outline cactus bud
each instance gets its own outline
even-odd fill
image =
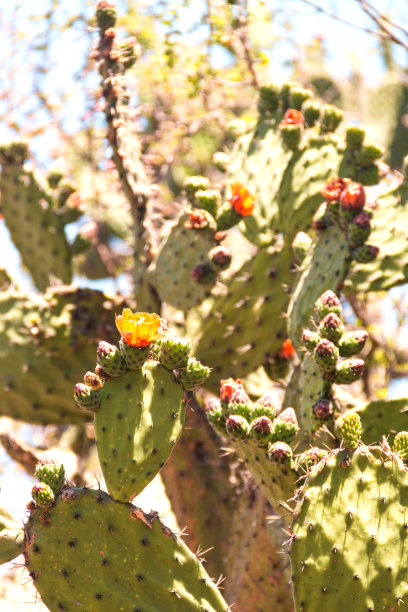
[[[306,122],[309,127],[313,127],[319,118],[320,114],[320,105],[317,103],[309,101],[304,105],[302,109],[304,117]]]
[[[172,370],[185,367],[187,363],[190,350],[190,345],[188,341],[174,336],[166,336],[161,342],[161,347],[159,360],[162,365],[168,369]]]
[[[316,332],[311,331],[307,329],[304,329],[302,333],[302,342],[305,346],[308,351],[312,352],[315,348],[320,340],[319,334]]]
[[[332,418],[334,414],[334,410],[333,401],[326,399],[319,399],[313,406],[313,412],[317,420],[324,421],[328,420]]]
[[[209,376],[211,372],[211,368],[204,365],[194,358],[190,357],[187,362],[185,368],[178,370],[178,379],[181,383],[184,389],[188,390],[192,390],[196,388],[202,384]]]
[[[356,126],[350,126],[346,131],[346,145],[349,150],[354,151],[360,150],[365,137],[365,130]]]
[[[329,372],[335,369],[339,356],[339,350],[333,343],[328,340],[324,338],[316,345],[314,352],[314,356],[316,361],[321,368],[325,371]]]
[[[374,161],[382,157],[383,151],[380,147],[374,144],[365,144],[358,153],[355,160],[356,164],[364,167],[368,167],[372,165]]]
[[[192,203],[194,203],[194,197],[197,192],[201,190],[208,190],[210,186],[210,182],[207,178],[200,176],[190,176],[185,180],[184,187],[186,194],[188,200]]]
[[[335,107],[328,105],[323,107],[320,124],[322,133],[334,132],[337,128],[343,119],[343,113]]]
[[[184,226],[186,229],[203,230],[208,229],[215,230],[215,220],[207,210],[203,209],[195,209],[188,212],[189,219],[185,221]]]
[[[99,0],[96,6],[96,18],[99,29],[104,32],[106,30],[115,26],[116,20],[116,8],[115,3],[110,0]]]
[[[394,439],[394,443],[392,448],[393,452],[399,455],[403,461],[408,461],[408,432],[403,431],[398,433],[397,433]]]
[[[32,489],[31,494],[33,499],[39,507],[44,508],[51,506],[55,499],[54,494],[50,486],[45,483],[41,482],[34,485]]]
[[[208,256],[214,268],[221,271],[226,270],[230,265],[232,257],[230,250],[226,247],[222,246],[217,246],[209,251]]]
[[[89,410],[96,412],[100,406],[100,399],[97,392],[90,387],[82,383],[75,384],[74,399],[79,406],[84,409]]]
[[[330,312],[323,318],[319,326],[318,331],[322,337],[327,339],[336,344],[338,343],[343,334],[344,327],[342,322],[336,313]]]
[[[268,452],[268,456],[270,460],[275,461],[279,463],[290,463],[292,456],[292,451],[291,447],[287,444],[283,442],[275,442],[269,446]]]
[[[348,234],[349,242],[350,246],[354,248],[364,244],[368,237],[371,231],[371,227],[370,216],[366,211],[362,211],[355,217],[348,227]]]
[[[51,459],[44,458],[36,465],[35,476],[40,482],[44,483],[50,487],[55,495],[59,493],[64,485],[65,479],[65,467],[60,463],[58,463]]]
[[[119,377],[127,371],[127,366],[118,348],[104,341],[98,343],[97,354],[97,362],[103,369],[108,374],[113,377]]]
[[[359,263],[369,263],[373,261],[378,255],[380,250],[378,246],[364,244],[353,251],[352,255],[355,260]]]
[[[228,403],[230,402],[233,395],[236,390],[239,389],[245,390],[243,388],[242,380],[238,379],[228,378],[229,379],[224,379],[220,381],[220,396],[221,402]]]
[[[221,405],[219,401],[215,399],[210,399],[207,404],[207,416],[210,422],[216,426],[223,427],[225,424],[225,417]]]
[[[288,408],[278,415],[278,416],[273,423],[273,438],[275,441],[286,442],[290,442],[296,435],[299,429],[297,419],[293,408]]]
[[[342,192],[340,196],[340,206],[346,210],[360,210],[364,207],[366,199],[365,192],[364,188],[362,184],[357,182],[350,182],[347,186]]]
[[[346,447],[350,449],[355,449],[359,445],[361,437],[362,429],[360,416],[354,412],[348,412],[341,417],[339,421],[339,428]]]
[[[268,417],[272,422],[276,415],[276,409],[275,407],[278,402],[278,399],[273,392],[267,392],[254,403],[252,407],[252,412],[253,418],[264,416]]]
[[[274,429],[272,421],[266,416],[259,416],[252,421],[250,428],[250,435],[257,440],[262,443],[267,444],[271,440]]]
[[[297,466],[301,468],[302,470],[306,471],[316,464],[329,453],[326,451],[317,447],[312,447],[297,457]]]
[[[341,339],[338,344],[339,352],[341,357],[350,357],[359,353],[360,353],[363,348],[368,337],[368,333],[364,330],[357,330],[353,331],[344,333]]]
[[[239,415],[230,415],[227,420],[226,424],[226,428],[228,432],[234,437],[239,438],[246,438],[249,432],[249,425],[245,418]]]
[[[96,391],[98,391],[102,386],[102,381],[98,375],[94,372],[88,371],[84,376],[84,383]]]
[[[363,375],[364,371],[364,361],[360,359],[355,359],[347,359],[337,364],[335,370],[330,378],[334,382],[338,384],[348,384],[354,382],[359,379]]]
[[[271,113],[275,112],[278,108],[279,104],[280,88],[276,85],[272,84],[268,86],[261,86],[259,90],[259,96],[258,108],[261,113],[265,111]]]
[[[198,208],[203,209],[207,211],[214,217],[216,217],[220,203],[220,193],[216,190],[198,190],[195,194],[195,199],[194,197],[195,204]]]
[[[301,126],[299,123],[298,125],[281,123],[280,131],[283,141],[285,145],[288,149],[293,151],[297,150],[300,144],[302,133]]]
[[[315,304],[315,310],[321,319],[322,319],[328,314],[332,312],[336,314],[340,317],[341,315],[341,305],[339,300],[335,293],[330,290],[326,290],[318,299]]]
[[[252,408],[252,403],[250,399],[243,388],[237,388],[233,393],[229,402],[228,407],[230,414],[237,414],[243,416],[249,422],[253,419]]]
[[[227,153],[220,151],[218,151],[213,154],[212,160],[215,166],[222,172],[226,172],[228,166],[231,161],[231,157]]]
[[[289,97],[290,105],[292,109],[300,110],[303,103],[311,97],[311,91],[298,87],[293,87],[290,91]]]

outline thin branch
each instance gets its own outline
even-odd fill
[[[251,53],[250,43],[248,33],[248,24],[249,20],[248,7],[247,0],[244,0],[243,4],[240,6],[241,10],[240,20],[239,18],[240,26],[238,36],[242,46],[245,60],[248,67],[250,73],[253,86],[258,90],[260,86],[258,75],[255,66],[255,61]]]
[[[384,37],[408,50],[408,44],[394,34],[390,28],[386,25],[386,21],[395,27],[397,27],[384,17],[377,9],[364,0],[356,0],[361,7],[364,12],[374,21],[379,28]],[[398,26],[400,30],[404,31],[404,34],[408,36],[408,32],[400,26]]]

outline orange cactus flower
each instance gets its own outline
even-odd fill
[[[121,315],[116,316],[116,325],[123,339],[128,345],[140,348],[147,346],[154,340],[163,334],[167,329],[164,321],[156,314],[152,314],[141,312],[133,313],[131,309],[125,307]]]
[[[232,195],[229,201],[231,205],[235,210],[239,214],[244,217],[248,216],[252,214],[255,207],[254,202],[255,198],[242,184],[237,182],[238,183],[233,183],[231,187],[232,191]]]
[[[334,178],[332,179],[328,179],[324,188],[322,188],[321,193],[326,200],[330,202],[338,201],[342,193],[347,187],[350,182],[350,179],[338,178]]]
[[[288,359],[286,360],[292,359],[295,355],[296,352],[290,339],[291,338],[287,338],[283,343],[281,349],[278,351],[277,356],[282,359]]]
[[[304,118],[303,113],[295,109],[288,109],[285,114],[283,119],[280,124],[281,125],[302,125],[304,122]]]
[[[239,379],[228,378],[220,381],[220,398],[222,402],[229,402],[233,394],[238,390],[243,390],[243,385],[241,380]]]

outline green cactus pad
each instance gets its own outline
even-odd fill
[[[207,264],[207,254],[214,245],[212,230],[198,229],[199,230],[184,228],[184,223],[189,219],[188,215],[182,215],[176,225],[172,228],[171,232],[164,243],[157,258],[150,267],[148,276],[151,283],[155,286],[161,301],[179,309],[186,311],[201,303],[211,292],[215,278],[209,283],[199,283],[193,280],[192,275],[193,267]]]
[[[295,278],[292,268],[292,257],[290,248],[276,249],[271,248],[261,250],[235,273],[228,285],[228,292],[215,300],[211,311],[202,323],[194,342],[194,350],[200,360],[211,365],[214,371],[208,382],[214,389],[220,378],[244,376],[257,368],[279,351],[286,336],[286,320],[282,315],[286,310],[289,298],[285,286],[291,285]]]
[[[383,436],[388,436],[390,432],[394,433],[399,431],[408,430],[408,397],[403,398],[371,401],[356,409],[361,418],[363,429],[362,439],[366,444],[370,444],[381,441]]]
[[[99,457],[106,484],[111,495],[117,500],[125,502],[137,495],[157,474],[168,458],[181,433],[184,421],[185,407],[182,388],[175,380],[173,374],[156,362],[150,360],[139,371],[131,371],[119,378],[109,380],[99,392],[100,408],[95,415],[95,431]]]
[[[20,253],[23,263],[29,271],[37,288],[43,292],[51,283],[53,278],[67,284],[71,282],[71,257],[67,240],[65,236],[63,219],[56,212],[57,205],[46,185],[45,181],[32,170],[23,168],[21,160],[17,160],[13,152],[13,143],[8,147],[2,146],[0,152],[0,161],[2,165],[0,177],[1,198],[0,205],[0,212],[4,218],[13,241]]]
[[[0,506],[0,565],[11,561],[24,551],[24,533],[21,527],[9,512],[4,508]]]
[[[134,506],[117,502],[104,492],[84,489],[64,489],[54,506],[48,510],[48,522],[44,527],[40,511],[33,512],[25,526],[26,549],[25,554],[26,565],[45,605],[53,612],[64,610],[68,612],[80,609],[101,612],[111,612],[115,610],[126,612],[144,611],[149,612],[190,612],[206,610],[210,612],[227,612],[229,608],[197,558],[175,534],[162,524],[155,513],[147,515]]]
[[[87,289],[78,289],[72,286],[55,288],[42,295],[26,295],[13,291],[3,292],[0,297],[0,414],[33,423],[47,424],[54,423],[58,424],[82,423],[92,417],[78,407],[72,397],[73,386],[82,379],[85,364],[92,366],[95,362],[95,352],[94,343],[102,337],[112,340],[117,334],[112,325],[113,310],[123,305],[122,301],[110,298],[101,292]]]
[[[347,608],[354,611],[375,610],[405,610],[408,597],[408,583],[406,577],[406,568],[408,563],[407,532],[408,494],[408,474],[398,457],[378,448],[361,447],[352,454],[346,450],[334,452],[311,470],[299,497],[292,526],[293,538],[291,553],[296,608],[309,612],[318,612],[325,610],[340,612]]]

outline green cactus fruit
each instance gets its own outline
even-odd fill
[[[95,432],[99,458],[106,483],[110,494],[119,501],[125,502],[137,495],[157,474],[169,456],[181,433],[184,421],[185,411],[182,388],[175,380],[173,374],[155,361],[148,361],[138,371],[130,371],[119,378],[113,378],[106,382],[99,392],[100,408],[95,415]]]
[[[283,464],[290,464],[292,460],[293,453],[291,447],[283,441],[278,441],[270,444],[268,451],[268,456],[271,461]]]
[[[115,26],[117,16],[115,3],[111,0],[99,0],[96,7],[96,18],[99,29],[103,32]]]
[[[350,411],[345,414],[339,419],[338,428],[346,448],[353,449],[357,448],[361,441],[362,428],[360,416],[355,412]]]
[[[292,441],[298,432],[299,428],[296,416],[293,408],[287,408],[278,415],[278,416],[273,422],[273,440],[280,442],[288,442]]]
[[[243,388],[239,388],[234,391],[228,404],[228,410],[229,414],[241,415],[249,422],[251,422],[253,418],[253,413],[252,411],[253,405],[250,399],[246,393]]]
[[[213,268],[217,271],[222,271],[227,269],[230,265],[232,257],[231,251],[227,247],[219,245],[210,250],[208,254],[209,259]]]
[[[249,434],[255,439],[259,442],[267,445],[273,438],[274,428],[273,424],[270,418],[266,416],[261,416],[254,418],[250,426]]]
[[[65,469],[62,464],[54,461],[54,460],[45,458],[38,463],[35,470],[35,476],[39,481],[48,485],[56,496],[59,493],[63,487],[65,482]]]
[[[32,498],[40,508],[46,508],[52,505],[54,501],[55,497],[53,491],[49,485],[45,483],[41,482],[34,485],[31,492]]]
[[[199,208],[208,211],[215,219],[220,203],[221,197],[219,191],[215,190],[208,190],[199,190],[195,192],[194,197],[194,204]]]
[[[364,346],[368,337],[368,333],[364,330],[358,330],[344,333],[341,339],[338,344],[339,352],[341,357],[350,357],[360,353]]]
[[[378,255],[380,250],[378,246],[364,244],[364,245],[360,246],[354,250],[352,254],[353,258],[356,262],[364,264],[369,263],[375,260]]]
[[[85,373],[84,378],[84,384],[90,387],[96,391],[98,391],[103,385],[103,381],[98,374],[94,372],[89,371]]]
[[[259,90],[259,99],[258,106],[260,113],[266,112],[273,113],[278,109],[279,103],[280,93],[280,89],[276,84],[271,84],[268,86],[261,86]]]
[[[408,431],[403,431],[397,433],[394,439],[394,442],[392,447],[392,451],[400,456],[403,461],[408,461]]]
[[[334,415],[334,406],[332,401],[328,399],[319,399],[313,406],[313,413],[317,420],[322,421],[326,421],[332,419]]]
[[[325,316],[322,320],[319,326],[318,331],[321,337],[325,338],[337,345],[342,337],[344,330],[344,326],[338,315],[332,312]]]
[[[209,376],[211,372],[211,368],[204,365],[196,359],[190,357],[187,362],[186,366],[178,371],[178,379],[181,383],[184,389],[188,390],[192,390],[196,388],[202,384]]]
[[[358,165],[365,167],[369,167],[377,160],[383,156],[383,150],[378,146],[374,144],[364,144],[361,149],[357,154],[355,160]]]
[[[310,249],[312,244],[312,239],[304,232],[298,232],[294,238],[292,244],[292,249],[295,259],[298,264],[302,263]]]
[[[149,345],[141,347],[133,346],[126,343],[122,338],[119,343],[120,351],[128,369],[133,371],[138,370],[141,368],[148,358],[150,350],[150,346]]]
[[[319,341],[314,350],[314,357],[318,365],[325,371],[329,372],[335,370],[336,366],[339,356],[339,351],[335,344],[324,338]]]
[[[328,313],[335,313],[340,318],[342,310],[340,302],[338,298],[334,292],[330,290],[326,290],[318,299],[315,304],[315,311],[322,320]]]
[[[302,111],[306,122],[309,127],[313,127],[319,119],[320,115],[320,106],[317,102],[307,101],[302,107]]]
[[[268,417],[272,422],[276,416],[276,406],[278,402],[276,395],[272,392],[267,392],[256,401],[252,406],[252,414],[253,418],[264,416]]]
[[[303,472],[308,472],[312,466],[318,463],[322,459],[328,455],[328,452],[324,450],[317,447],[312,447],[298,456],[296,459],[296,466]]]
[[[369,236],[371,231],[371,226],[370,215],[365,211],[363,211],[354,217],[352,221],[348,226],[348,233],[349,243],[352,248],[358,247],[364,244]]]
[[[363,360],[355,358],[351,358],[338,363],[337,364],[334,372],[330,373],[332,382],[339,384],[349,384],[354,382],[360,379],[364,372],[365,365]]]
[[[210,184],[209,180],[202,176],[191,176],[186,179],[184,184],[184,188],[186,193],[187,199],[192,203],[194,203],[194,198],[196,193],[200,191],[205,191],[209,190]]]
[[[400,460],[394,455],[379,448],[361,447],[352,453],[346,450],[334,451],[320,464],[310,470],[304,486],[300,491],[291,528],[293,536],[290,554],[291,558],[296,609],[314,612],[325,610],[332,612],[341,612],[347,609],[359,611],[405,609],[408,595],[408,586],[405,580],[408,552],[405,544],[407,536],[406,519],[408,508],[408,474]]]
[[[206,610],[210,612],[228,612],[228,607],[196,556],[187,547],[182,540],[160,521],[156,512],[146,513],[133,505],[116,502],[103,491],[70,488],[63,491],[52,508],[48,510],[48,522],[44,526],[40,511],[33,511],[25,526],[25,563],[45,606],[53,611],[81,609],[98,612],[109,612],[122,610],[126,612],[145,611],[187,612],[195,610]]]
[[[128,369],[125,361],[119,349],[115,346],[104,341],[98,343],[97,354],[97,362],[103,369],[108,374],[113,377],[118,377],[125,373]]]
[[[217,230],[222,231],[229,229],[234,226],[238,224],[243,218],[229,203],[225,203],[220,209],[219,214],[216,220],[217,222]]]
[[[284,144],[288,149],[292,151],[296,151],[299,147],[301,141],[302,135],[302,127],[299,125],[281,125],[280,130],[281,136]]]
[[[74,396],[74,400],[81,408],[95,412],[99,410],[100,405],[100,401],[98,392],[91,387],[82,383],[78,383],[75,385]]]
[[[235,438],[246,438],[249,433],[249,426],[248,422],[244,417],[237,414],[233,414],[228,417],[226,424],[226,429],[229,434]]]
[[[346,129],[346,145],[348,149],[352,151],[356,151],[360,150],[364,140],[365,136],[365,130],[357,126],[351,126]]]
[[[25,545],[24,540],[24,533],[21,526],[7,510],[0,506],[0,565],[11,561],[20,554],[24,552]]]
[[[290,90],[289,101],[290,107],[297,110],[301,109],[303,103],[311,97],[311,91],[309,90],[298,87],[294,87]]]
[[[304,329],[302,333],[302,342],[307,350],[311,352],[315,351],[314,350],[321,338],[317,332],[314,332],[307,329]]]
[[[161,347],[159,360],[161,364],[169,370],[173,370],[177,368],[184,368],[187,363],[190,351],[190,343],[186,340],[173,336],[165,336],[161,342]]]
[[[224,429],[226,421],[226,417],[219,401],[211,399],[207,404],[207,416],[210,422],[216,427]]]
[[[322,133],[334,132],[343,120],[343,113],[336,108],[330,105],[325,105],[321,111],[320,128]]]

